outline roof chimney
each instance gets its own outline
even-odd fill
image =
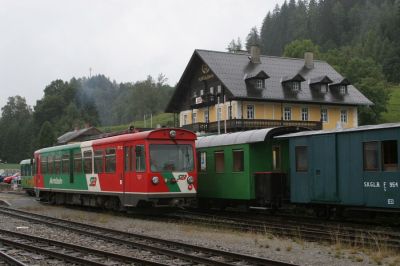
[[[256,64],[261,63],[260,58],[260,47],[257,45],[252,45],[250,48],[250,58],[249,58],[252,63]]]
[[[304,56],[305,66],[305,67],[309,69],[313,69],[314,68],[313,53],[311,52],[305,52]]]

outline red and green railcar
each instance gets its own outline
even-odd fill
[[[40,199],[60,204],[72,204],[111,208],[132,207],[154,205],[174,205],[188,202],[196,197],[197,185],[196,157],[194,143],[197,137],[193,132],[181,129],[163,128],[149,131],[127,134],[94,140],[41,149],[35,152],[35,159],[37,163],[37,173],[35,177],[35,192]]]
[[[20,162],[21,183],[21,186],[24,191],[29,195],[33,196],[34,194],[34,175],[33,171],[35,167],[34,166],[34,160],[30,159],[25,159]]]

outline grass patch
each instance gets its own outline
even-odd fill
[[[159,113],[161,114],[154,115],[152,119],[149,118],[151,117],[145,117],[147,118],[144,122],[143,118],[142,120],[131,121],[133,122],[126,124],[122,125],[110,126],[99,127],[100,130],[106,133],[111,132],[120,131],[128,129],[130,125],[133,125],[138,128],[155,128],[159,125],[162,126],[171,127],[174,125],[173,121],[174,115],[170,113]]]
[[[382,112],[382,117],[385,122],[399,122],[400,120],[400,86],[395,86],[390,88],[390,97],[389,101],[387,105],[387,112],[383,113]]]
[[[0,169],[18,169],[20,168],[19,164],[14,164],[0,163]]]

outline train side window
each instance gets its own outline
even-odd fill
[[[40,168],[41,166],[41,174],[43,174],[47,173],[47,161],[48,157],[41,157]]]
[[[198,166],[201,172],[206,172],[207,170],[206,152],[198,152]]]
[[[91,174],[92,172],[92,151],[86,151],[83,153],[84,159],[84,173],[87,174]]]
[[[233,150],[233,172],[243,172],[244,170],[244,151],[242,150]]]
[[[144,145],[136,145],[135,149],[136,161],[136,171],[139,172],[143,172],[146,170],[145,155],[145,149]]]
[[[105,161],[105,172],[108,173],[114,173],[116,170],[116,152],[115,148],[108,148],[107,150],[106,148]]]
[[[398,170],[398,159],[397,140],[388,140],[386,141],[382,141],[382,167],[383,171],[394,171]]]
[[[126,172],[130,171],[130,155],[131,155],[130,151],[130,147],[126,147],[128,146],[124,147],[124,171]]]
[[[281,170],[281,150],[279,145],[277,145],[272,147],[272,167],[274,171],[279,170]]]
[[[102,173],[103,171],[103,150],[98,150],[94,152],[94,173]]]
[[[364,142],[363,145],[363,166],[365,171],[378,171],[379,169],[378,150],[378,142],[374,141],[372,142]]]
[[[76,151],[73,155],[74,159],[73,158],[74,162],[74,173],[76,173],[81,174],[82,172],[82,155],[80,151]]]
[[[60,174],[61,172],[61,155],[55,155],[54,158],[54,169],[55,174]]]
[[[223,173],[224,171],[224,152],[222,151],[216,151],[214,154],[215,168],[215,172],[218,173]]]
[[[67,154],[63,154],[62,157],[62,173],[68,173],[69,175],[70,169],[70,160],[69,156],[70,157],[69,153]]]
[[[130,168],[129,168],[131,172],[134,172],[135,170],[135,159],[136,161],[135,152],[136,154],[135,149],[132,145],[130,148],[129,146],[130,154]]]
[[[51,154],[49,157],[48,155],[47,166],[47,173],[52,174],[54,173],[54,162],[53,158],[54,158]]]
[[[296,172],[307,172],[308,170],[308,150],[307,146],[296,146],[295,149],[295,158],[296,168]]]

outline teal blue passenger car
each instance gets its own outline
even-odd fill
[[[399,159],[400,141],[400,123],[392,123],[379,125],[365,126],[349,129],[339,129],[331,131],[315,131],[295,133],[277,137],[279,139],[289,139],[289,145],[291,189],[291,203],[312,204],[318,206],[344,206],[348,207],[392,210],[400,207],[400,163]]]

